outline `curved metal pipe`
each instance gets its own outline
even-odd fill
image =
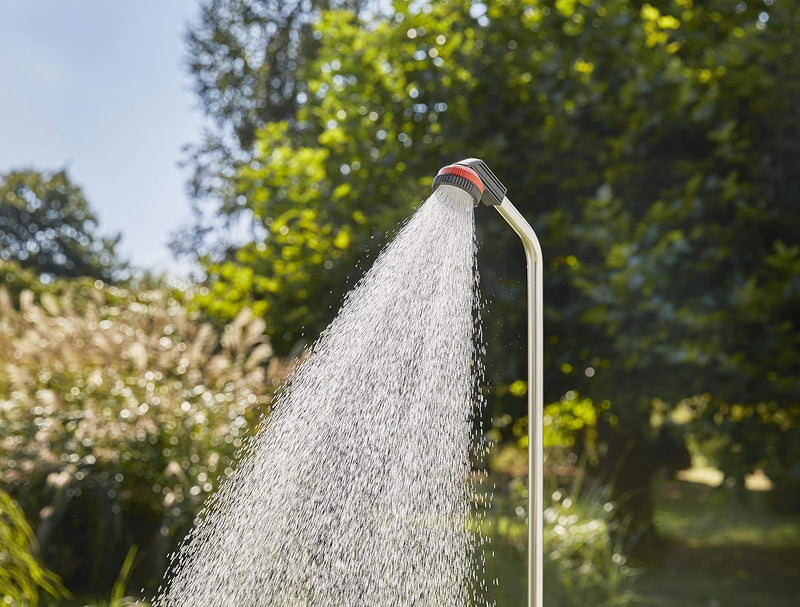
[[[504,197],[501,204],[494,206],[522,240],[527,260],[528,353],[528,457],[529,475],[528,498],[528,607],[542,607],[543,603],[543,401],[543,291],[542,252],[538,238],[530,225],[508,199]]]

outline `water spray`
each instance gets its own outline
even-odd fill
[[[458,187],[470,194],[476,206],[480,203],[495,207],[522,240],[527,260],[528,342],[528,425],[529,451],[528,455],[529,477],[528,504],[529,533],[528,542],[528,607],[543,607],[542,583],[543,537],[543,301],[542,255],[538,238],[530,225],[506,196],[507,189],[482,160],[473,157],[442,168],[433,181],[433,191],[443,185]]]

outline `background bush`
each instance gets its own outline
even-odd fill
[[[628,555],[634,538],[615,517],[617,506],[609,500],[609,491],[601,486],[583,487],[583,476],[581,472],[560,487],[555,484],[546,493],[544,517],[544,557],[543,568],[545,604],[551,607],[569,607],[630,605],[635,597],[635,586],[640,571],[628,565]],[[498,474],[494,499],[481,531],[488,541],[484,548],[488,596],[499,606],[525,604],[527,593],[527,491],[524,478],[519,477],[500,482],[502,475]]]
[[[131,544],[139,545],[133,581],[148,585],[162,574],[168,553],[191,525],[193,517],[220,475],[226,474],[246,428],[261,415],[284,368],[276,361],[267,367],[272,351],[264,336],[264,322],[244,311],[218,335],[211,327],[192,318],[178,300],[163,289],[133,293],[97,282],[77,311],[70,296],[58,300],[47,292],[37,301],[31,291],[22,291],[17,303],[0,287],[0,429],[0,484],[17,497],[30,520],[36,522],[37,535],[45,559],[73,590],[111,588]]]

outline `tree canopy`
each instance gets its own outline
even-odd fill
[[[416,205],[440,165],[468,156],[482,156],[507,185],[511,199],[538,229],[546,254],[547,400],[581,392],[601,404],[605,423],[619,437],[644,441],[655,404],[692,406],[697,418],[729,441],[729,470],[745,471],[764,465],[790,480],[795,471],[800,399],[798,308],[800,265],[798,186],[793,174],[800,154],[800,67],[796,61],[800,36],[800,8],[793,3],[672,0],[653,2],[576,0],[475,2],[452,0],[433,3],[394,3],[381,15],[352,9],[307,12],[315,52],[280,64],[304,90],[294,92],[292,111],[259,124],[246,161],[230,165],[219,207],[225,215],[243,214],[251,219],[253,239],[218,255],[204,256],[209,291],[195,302],[210,314],[228,320],[246,305],[263,314],[277,350],[287,352],[305,332],[310,339],[331,319],[357,258],[373,255],[387,232]],[[522,265],[515,234],[478,208],[484,290],[493,302],[486,318],[489,341],[489,376],[497,387],[499,409],[524,416],[523,390],[507,388],[524,377]],[[232,2],[209,2],[208,11],[234,7]],[[653,466],[645,466],[636,482],[645,483]]]
[[[224,235],[233,222],[248,211],[228,183],[238,170],[250,161],[255,150],[258,130],[273,122],[287,121],[292,136],[303,131],[305,125],[296,120],[298,108],[309,99],[308,84],[304,77],[305,65],[316,57],[320,42],[314,35],[313,24],[323,10],[343,9],[361,12],[376,4],[374,0],[301,0],[290,2],[279,0],[209,0],[201,4],[199,21],[188,28],[185,38],[188,51],[187,63],[201,107],[211,121],[200,142],[189,147],[188,165],[191,169],[190,191],[193,196],[194,223],[174,235],[171,245],[175,252],[190,257],[207,253],[209,248],[222,253],[235,243]]]
[[[119,279],[124,266],[117,255],[116,248],[120,235],[102,236],[97,234],[98,220],[79,187],[72,182],[65,171],[47,173],[31,170],[17,170],[0,176],[0,261],[13,262],[45,279],[51,280],[57,277],[88,277],[111,281]]]

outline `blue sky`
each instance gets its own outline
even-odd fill
[[[0,4],[0,174],[15,168],[58,169],[66,167],[99,216],[101,233],[122,232],[121,252],[137,266],[174,271],[176,267],[166,246],[169,234],[189,218],[189,203],[183,187],[189,172],[178,167],[182,145],[199,141],[203,123],[184,63],[185,56],[182,38],[188,22],[196,20],[197,0],[139,0],[132,2],[89,0],[70,2],[62,0],[3,0]]]

